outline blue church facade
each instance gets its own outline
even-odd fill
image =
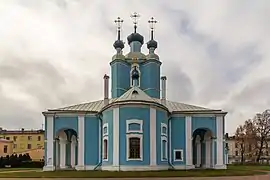
[[[45,162],[44,171],[51,171],[59,169],[95,170],[99,169],[113,171],[138,171],[203,168],[226,169],[225,157],[224,124],[226,112],[219,110],[205,108],[167,100],[166,95],[166,77],[160,75],[161,62],[155,51],[158,44],[153,37],[153,26],[151,26],[151,39],[147,42],[148,54],[146,55],[141,52],[141,48],[144,43],[144,37],[137,32],[137,21],[134,22],[134,32],[127,39],[130,49],[129,54],[123,55],[124,44],[120,37],[120,26],[122,22],[119,17],[116,21],[118,25],[118,38],[114,43],[116,53],[110,62],[111,70],[111,98],[109,98],[109,75],[104,75],[104,99],[102,100],[55,109],[50,109],[42,113],[45,117]],[[153,25],[155,21],[151,19],[149,24]]]

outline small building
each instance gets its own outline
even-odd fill
[[[43,150],[44,152],[44,130],[26,130],[22,128],[23,129],[17,130],[8,130],[1,128],[0,129],[0,139],[10,141],[12,144],[12,153],[17,154],[23,154],[33,150],[39,149],[38,151]],[[44,153],[42,156],[41,153],[33,153],[36,151],[34,151],[30,154],[35,154],[34,157],[29,156],[34,160],[38,160],[39,161],[44,158]]]
[[[155,51],[158,45],[153,36],[153,25],[156,21],[152,19],[149,22],[151,26],[151,37],[147,44],[149,52],[145,54],[141,52],[144,41],[144,37],[137,32],[137,21],[134,22],[134,31],[127,38],[127,43],[131,50],[123,56],[124,43],[120,38],[120,29],[122,21],[119,17],[115,22],[118,24],[118,39],[113,43],[116,53],[110,62],[111,70],[111,95],[109,99],[109,76],[104,74],[104,99],[60,108],[50,109],[44,112],[45,120],[45,164],[44,171],[52,171],[56,169],[62,169],[73,168],[79,170],[93,170],[97,169],[113,171],[140,171],[178,169],[210,168],[215,169],[226,169],[225,158],[224,124],[226,112],[219,110],[206,108],[168,100],[167,95],[167,76],[161,76],[161,68],[162,62]],[[138,14],[134,14],[135,19]]]
[[[6,157],[4,156],[11,155],[13,152],[13,142],[11,140],[1,139],[0,140],[0,157]]]

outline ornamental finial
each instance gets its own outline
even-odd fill
[[[130,16],[133,20],[134,28],[134,33],[136,33],[137,26],[138,22],[138,18],[141,16],[137,13],[135,12]]]

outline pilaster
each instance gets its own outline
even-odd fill
[[[47,115],[46,116],[46,133],[47,131],[46,141],[47,145],[46,146],[46,154],[45,165],[43,169],[43,171],[53,171],[55,169],[54,162],[54,116],[51,114]]]
[[[118,167],[119,165],[119,107],[113,109],[113,165],[114,167]]]
[[[156,133],[156,126],[157,128],[156,121],[156,109],[151,107],[150,110],[150,166],[156,166],[157,164],[157,162],[156,157],[157,159],[156,150],[156,140],[157,142]]]
[[[186,169],[193,169],[194,167],[193,162],[192,143],[192,117],[190,116],[186,116],[185,119],[185,123],[186,139],[186,153],[185,151],[186,155]]]
[[[84,137],[85,135],[85,116],[83,115],[79,115],[78,118],[78,165],[76,166],[76,170],[84,170],[85,168],[84,163],[85,147],[85,143],[84,145],[85,141]]]

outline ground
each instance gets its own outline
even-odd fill
[[[164,177],[169,180],[190,180],[194,179],[199,180],[228,180],[243,180],[241,179],[248,180],[270,180],[270,166],[229,166],[229,170],[203,170],[181,171],[174,171],[152,172],[117,172],[85,171],[69,171],[47,172],[43,172],[39,169],[10,169],[0,170],[0,180],[8,178],[13,178],[13,180],[20,177],[24,177],[30,180],[33,180],[38,178],[42,178],[45,180],[49,180],[55,177],[61,178],[59,180],[68,178],[72,180],[78,180],[82,178],[90,178],[94,180],[98,178],[110,180],[111,179],[115,179],[115,180],[120,178],[128,180],[136,179],[133,177],[142,177],[142,179],[148,179],[151,177],[155,177],[155,180],[164,179]]]

